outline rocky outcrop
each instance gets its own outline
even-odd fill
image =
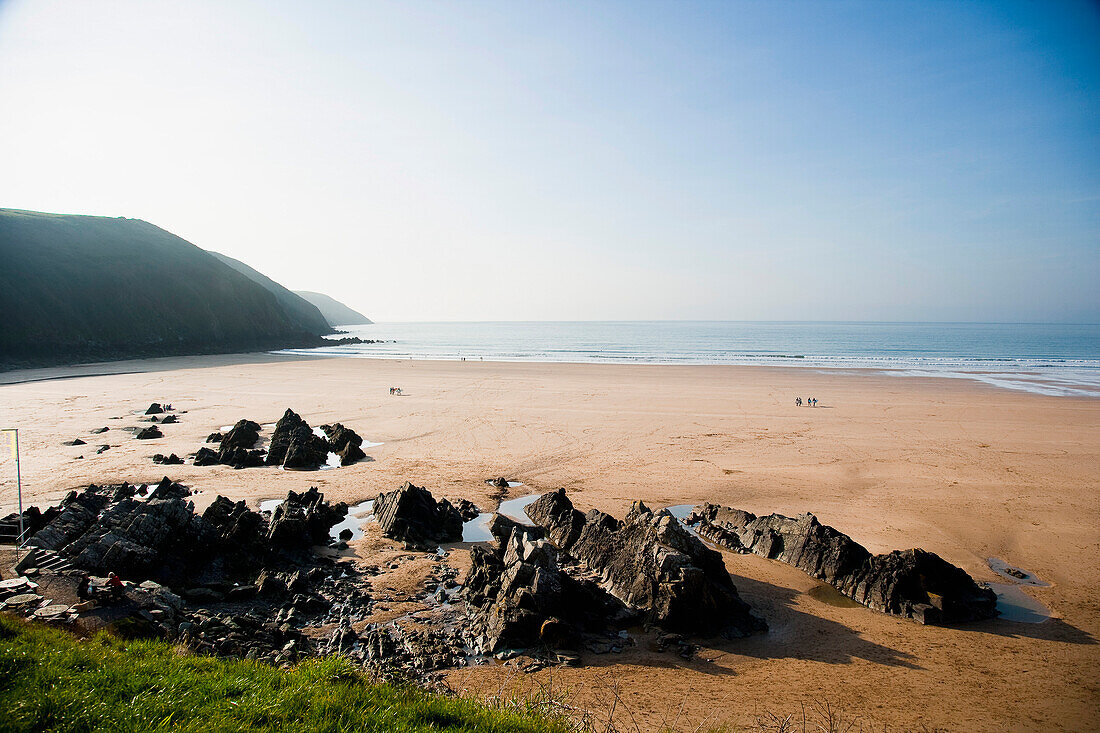
[[[154,464],[171,465],[181,465],[185,462],[179,456],[173,453],[166,455],[157,453],[153,456],[152,460]]]
[[[135,434],[135,438],[142,440],[159,438],[163,437],[163,434],[157,426],[154,425],[149,427],[141,429]]]
[[[301,469],[315,468],[326,463],[329,450],[328,441],[314,434],[308,423],[292,410],[288,408],[275,427],[266,459],[266,465],[279,465],[289,468]]]
[[[254,421],[243,419],[237,422],[225,435],[220,438],[220,451],[236,448],[245,449],[252,449],[259,440],[260,425]]]
[[[641,613],[646,623],[664,630],[703,636],[741,637],[766,629],[766,625],[739,596],[719,553],[708,548],[687,530],[666,510],[654,512],[637,501],[623,522],[594,509],[582,517],[562,490],[545,495],[528,507],[527,514],[547,530],[551,541],[600,578],[600,585],[630,608]]]
[[[165,478],[143,500],[136,497],[134,487],[127,484],[103,487],[92,486],[80,494],[72,493],[53,514],[53,518],[30,538],[29,545],[58,552],[77,567],[97,574],[112,571],[129,580],[152,580],[174,586],[189,586],[199,583],[234,581],[252,582],[262,567],[272,564],[301,562],[310,556],[310,547],[327,542],[330,528],[346,516],[346,504],[329,505],[315,487],[301,494],[291,492],[269,520],[243,503],[217,497],[202,515],[195,514],[188,489]]]
[[[480,508],[469,500],[464,498],[458,500],[454,505],[459,514],[464,522],[467,522],[477,518],[481,513]]]
[[[788,563],[833,586],[844,595],[875,610],[916,620],[924,624],[950,624],[991,618],[997,615],[995,592],[979,585],[964,571],[932,553],[917,548],[874,556],[850,537],[829,526],[821,524],[811,513],[792,518],[776,514],[759,517],[751,513],[707,503],[698,508],[688,519],[701,536],[732,550],[749,552]]]
[[[374,503],[374,513],[385,537],[404,541],[412,545],[423,546],[460,541],[462,537],[462,518],[457,510],[447,500],[442,499],[437,502],[428,490],[406,482],[402,487],[394,491],[380,494]]]
[[[308,491],[300,494],[290,491],[285,500],[273,511],[268,534],[268,541],[273,550],[284,552],[300,552],[314,545],[326,544],[330,528],[344,519],[347,514],[347,505],[343,503],[331,505],[324,501],[324,495],[315,487],[311,487]]]
[[[327,436],[331,451],[340,455],[341,465],[349,465],[366,457],[361,447],[363,440],[358,434],[340,423],[332,425],[322,425],[321,429]]]
[[[466,577],[465,590],[475,644],[483,653],[533,647],[579,649],[585,637],[606,634],[611,627],[626,625],[639,617],[591,580],[574,578],[560,568],[558,547],[541,537],[541,532],[503,518],[504,522],[493,524],[503,537],[494,550],[476,545],[471,551],[471,567]]]

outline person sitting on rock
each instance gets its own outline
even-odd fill
[[[86,601],[92,598],[90,591],[91,579],[89,574],[85,573],[82,576],[77,588],[77,596],[80,601]]]
[[[121,598],[124,587],[123,580],[113,572],[109,572],[106,585],[112,599],[117,599]]]

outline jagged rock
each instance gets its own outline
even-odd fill
[[[289,468],[315,468],[325,463],[329,449],[328,442],[313,433],[307,422],[289,408],[276,424],[266,458],[267,465],[282,465]]]
[[[461,541],[462,535],[462,518],[454,507],[444,498],[437,502],[429,491],[407,482],[400,489],[379,495],[374,504],[374,514],[386,537],[420,545]]]
[[[96,452],[96,454],[101,454],[106,451],[110,449],[109,445],[104,444],[97,447]]]
[[[349,465],[366,457],[361,447],[363,440],[358,434],[339,423],[332,425],[322,425],[321,428],[327,436],[331,451],[337,453],[341,459],[341,465]]]
[[[525,513],[537,524],[547,529],[549,538],[558,548],[569,548],[579,536],[585,524],[585,515],[574,508],[563,488],[543,495],[525,509]]]
[[[273,549],[291,552],[302,551],[312,546],[327,543],[331,526],[345,519],[348,507],[343,502],[332,506],[324,502],[323,496],[315,486],[301,494],[292,491],[288,492],[286,500],[274,510],[267,538]]]
[[[741,600],[719,553],[706,547],[666,510],[653,512],[637,501],[623,522],[594,509],[583,517],[578,530],[578,513],[562,490],[545,495],[528,507],[527,514],[547,530],[552,541],[591,571],[600,574],[602,586],[629,607],[643,613],[647,623],[665,630],[704,636],[740,637],[766,629],[766,623],[751,613],[748,604]]]
[[[220,440],[220,451],[234,448],[249,449],[253,448],[259,438],[260,425],[254,421],[243,419],[237,422]],[[212,438],[213,434],[207,438]]]
[[[174,415],[167,415],[161,419],[160,421],[161,425],[168,424],[178,423],[178,418]]]
[[[182,499],[191,495],[191,491],[185,487],[177,483],[173,482],[167,477],[163,477],[162,479],[149,495],[148,500]]]
[[[161,414],[165,411],[160,403],[153,402],[148,408],[145,412],[146,415],[154,415]]]
[[[157,464],[172,465],[181,465],[184,463],[183,459],[173,453],[167,456],[158,453],[153,456],[152,461]]]
[[[163,434],[156,425],[141,429],[135,434],[135,438],[144,440],[147,439],[154,439],[163,437]]]
[[[217,456],[217,462],[238,469],[264,466],[264,451],[260,449],[249,450],[241,447],[228,447],[220,450]]]
[[[109,429],[109,427],[99,427],[101,428],[92,429],[89,433],[96,434],[101,434],[107,432]]]
[[[80,438],[76,438],[69,441],[64,441],[61,445],[70,446],[75,446],[84,445],[87,443]]]
[[[977,585],[965,571],[924,550],[913,549],[874,556],[848,536],[829,526],[823,525],[810,513],[793,519],[777,514],[759,517],[747,512],[707,503],[687,518],[703,536],[728,548],[786,562],[831,585],[844,595],[875,610],[914,619],[925,624],[948,624],[992,618],[997,615],[995,592]]]
[[[637,616],[591,581],[575,579],[561,570],[558,560],[558,549],[530,528],[514,523],[507,525],[500,523],[497,528],[511,527],[511,531],[494,551],[478,545],[471,549],[471,566],[465,582],[466,601],[469,605],[473,632],[479,648],[483,653],[493,653],[507,648],[549,647],[579,648],[584,633],[604,633],[610,624],[630,624]]]
[[[509,488],[508,480],[503,477],[497,477],[495,478],[489,479],[485,482],[497,488],[501,488],[505,489]]]
[[[220,432],[213,432],[208,435],[205,442],[208,443],[220,443],[225,436]]]
[[[340,458],[342,466],[350,465],[367,457],[359,445],[348,443],[342,449],[335,451]]]
[[[480,508],[468,499],[459,499],[454,506],[465,523],[477,518],[481,512]]]
[[[201,466],[218,465],[220,462],[218,453],[206,447],[202,447],[196,452],[194,460],[194,465]]]
[[[488,532],[497,540],[498,545],[503,545],[516,529],[520,529],[528,535],[535,539],[542,539],[545,535],[545,530],[541,527],[533,527],[524,525],[510,518],[498,513],[494,513],[487,525]]]
[[[326,463],[328,458],[327,444],[316,436],[311,433],[308,438],[297,437],[289,444],[282,464],[284,468],[293,469],[314,469]]]

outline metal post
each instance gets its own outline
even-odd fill
[[[17,543],[17,548],[22,548],[25,539],[24,534],[24,518],[21,489],[21,476],[19,458],[18,429],[14,429],[14,443],[17,478],[18,505],[19,519],[19,537]]]

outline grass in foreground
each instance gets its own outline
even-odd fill
[[[430,694],[416,688],[373,683],[349,662],[335,658],[307,660],[289,671],[250,661],[234,661],[191,655],[165,642],[125,640],[103,634],[82,641],[65,632],[0,616],[0,730],[11,731],[241,731],[375,731],[393,733],[432,731],[491,731],[495,733],[523,733],[529,731],[567,732],[568,724],[530,710],[489,708],[470,699]]]

